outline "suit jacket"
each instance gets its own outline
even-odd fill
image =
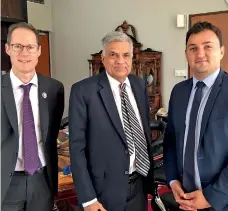
[[[215,210],[228,210],[228,109],[228,74],[221,70],[213,86],[204,110],[202,120],[199,144],[197,155],[197,159],[200,177],[204,196]],[[182,182],[183,168],[183,148],[184,144],[185,122],[186,113],[193,82],[191,78],[176,85],[173,89],[171,95],[169,107],[168,122],[164,143],[164,161],[166,177],[169,182],[176,179]]]
[[[53,194],[57,194],[58,180],[58,166],[57,147],[56,140],[64,108],[64,89],[62,83],[54,79],[42,76],[37,73],[38,79],[38,90],[39,112],[40,118],[41,136],[44,143],[45,153],[45,157],[47,165],[47,180],[49,184]],[[10,184],[14,170],[16,165],[19,142],[17,112],[9,73],[2,76],[1,105],[1,185],[2,202]],[[43,91],[47,93],[47,97],[43,99],[42,95]]]
[[[80,204],[84,203],[96,198],[101,202],[106,209],[110,211],[119,211],[123,210],[127,194],[130,159],[125,135],[112,92],[106,73],[106,71],[95,76],[88,78],[73,85],[71,91],[69,109],[69,126],[70,152],[72,171],[77,197]],[[151,156],[150,148],[151,138],[151,133],[149,127],[149,110],[147,98],[147,89],[143,80],[134,75],[128,76],[141,116],[144,130],[148,146],[148,152]],[[148,188],[152,188],[153,182],[153,167],[151,167],[150,172],[145,180]],[[151,157],[151,165],[152,163],[152,155]],[[144,191],[150,191],[148,189]]]

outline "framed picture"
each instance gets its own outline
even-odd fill
[[[45,4],[44,3],[45,0],[28,0],[28,1],[41,4]]]

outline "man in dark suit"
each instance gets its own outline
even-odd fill
[[[10,56],[12,67],[10,72],[2,76],[1,105],[1,201],[2,211],[20,211],[24,210],[29,211],[48,211],[52,210],[54,200],[54,196],[57,192],[58,182],[58,166],[57,147],[56,140],[64,107],[64,90],[63,86],[59,81],[37,74],[35,70],[41,51],[41,47],[39,43],[39,35],[35,28],[31,25],[26,23],[18,23],[9,28],[6,47],[6,53]]]
[[[180,205],[180,209],[189,210],[205,209],[208,210],[228,210],[228,171],[228,114],[227,110],[228,106],[228,75],[220,67],[220,62],[224,54],[224,48],[222,42],[222,36],[220,30],[215,26],[207,22],[199,22],[192,26],[187,33],[186,40],[186,56],[190,69],[193,73],[193,77],[176,85],[172,90],[169,107],[168,122],[164,143],[164,162],[167,179],[170,184],[176,200]]]
[[[143,80],[134,75],[130,74],[132,64],[133,46],[131,39],[125,34],[121,32],[113,32],[106,35],[103,40],[103,47],[102,60],[105,67],[105,71],[97,75],[86,79],[74,84],[71,90],[69,110],[69,128],[70,152],[72,171],[76,192],[79,203],[83,206],[85,211],[96,211],[100,210],[117,211],[139,211],[148,210],[146,205],[148,189],[151,191],[153,183],[153,171],[152,158],[150,150],[151,134],[149,127],[149,108],[147,98],[147,89]]]

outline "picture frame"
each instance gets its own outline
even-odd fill
[[[45,4],[44,3],[45,0],[28,0],[28,1],[41,4]]]

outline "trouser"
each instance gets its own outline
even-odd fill
[[[51,211],[53,207],[54,200],[47,182],[46,167],[39,169],[34,175],[30,175],[25,172],[14,172],[10,185],[2,204],[2,211]]]

